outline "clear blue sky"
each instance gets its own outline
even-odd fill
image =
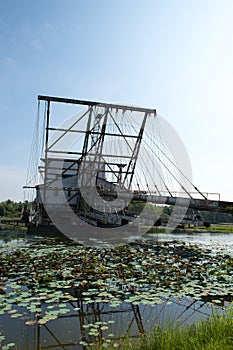
[[[232,176],[233,172],[232,156],[233,110],[233,0],[227,0],[96,0],[66,0],[17,1],[9,0],[0,2],[0,116],[1,123],[0,140],[0,201],[6,199],[23,200],[22,187],[25,183],[31,143],[37,108],[37,95],[41,94],[84,99],[124,103],[154,108],[173,125],[184,142],[192,162],[194,183],[203,191],[220,192],[222,199],[233,200]]]

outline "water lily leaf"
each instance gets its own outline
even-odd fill
[[[22,316],[22,314],[18,313],[14,313],[16,314],[12,314],[11,317],[12,318],[18,318]]]

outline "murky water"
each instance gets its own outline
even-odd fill
[[[161,297],[161,302],[156,305],[152,306],[144,304],[123,303],[117,307],[112,307],[107,303],[92,303],[86,304],[79,298],[65,304],[69,311],[64,315],[60,315],[56,320],[40,325],[34,321],[38,318],[35,312],[28,313],[27,308],[15,306],[16,312],[22,315],[18,318],[12,318],[12,314],[6,313],[0,315],[0,336],[4,335],[5,339],[2,341],[2,345],[12,343],[11,349],[25,350],[54,349],[86,349],[86,344],[96,341],[101,338],[104,338],[106,342],[111,341],[115,342],[126,333],[131,337],[136,337],[146,331],[152,331],[156,324],[164,326],[169,323],[182,324],[194,323],[197,319],[202,319],[212,314],[213,310],[217,307],[203,301],[184,298],[177,299],[165,297]],[[169,241],[178,240],[207,247],[215,251],[233,254],[233,234],[221,234],[201,233],[199,234],[170,234],[148,235],[149,239],[153,239],[161,241]],[[44,238],[27,236],[25,233],[9,232],[5,231],[0,233],[0,244],[2,251],[15,247],[20,247],[34,243],[44,242]],[[45,306],[44,301],[41,305],[42,311]],[[51,305],[56,309],[58,304]]]

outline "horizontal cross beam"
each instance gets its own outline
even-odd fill
[[[140,107],[131,106],[114,104],[109,103],[105,103],[94,101],[79,100],[75,99],[68,98],[64,98],[49,96],[38,95],[38,100],[41,101],[39,100],[54,102],[83,105],[92,106],[96,106],[110,108],[126,110],[139,112],[143,112],[156,114],[156,109],[151,109]]]

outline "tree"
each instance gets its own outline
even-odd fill
[[[9,199],[0,203],[0,216],[10,217],[11,218],[16,217],[20,217],[22,210],[22,209],[24,205],[22,202],[15,202]]]

